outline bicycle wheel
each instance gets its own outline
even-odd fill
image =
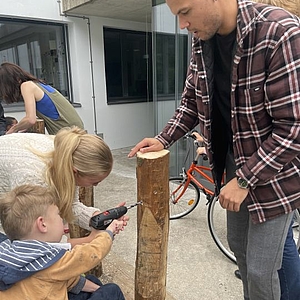
[[[293,229],[293,235],[299,254],[300,252],[300,232],[299,228],[300,220],[300,214],[298,209],[296,209],[294,213],[293,223],[292,227]]]
[[[182,196],[178,200],[177,198],[185,187],[186,179],[179,177],[174,177],[169,179],[170,201],[169,200],[170,210],[170,219],[178,219],[182,217],[187,215],[193,211],[198,204],[200,199],[200,193],[198,188],[196,184],[191,181]]]
[[[208,223],[210,232],[213,239],[216,244],[223,254],[233,262],[236,263],[236,259],[233,253],[230,249],[228,245],[227,238],[227,233],[226,214],[226,210],[222,208],[219,202],[217,197],[213,197],[209,205],[208,212]]]

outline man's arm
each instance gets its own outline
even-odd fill
[[[143,153],[159,151],[164,149],[164,145],[158,140],[155,138],[144,138],[144,139],[137,144],[137,145],[133,147],[128,155],[129,158],[133,157],[138,151],[141,151]]]
[[[195,71],[189,65],[184,91],[182,95],[181,102],[179,106],[176,110],[172,118],[168,121],[166,125],[163,129],[158,135],[153,138],[145,138],[133,147],[128,155],[129,158],[133,157],[139,150],[143,153],[150,152],[159,151],[165,148],[167,149],[183,136],[186,133],[193,129],[199,123],[198,116],[198,112],[195,93],[195,88],[193,80],[193,74]]]
[[[272,131],[267,138],[264,138],[259,148],[236,173],[238,177],[246,179],[251,186],[260,185],[270,181],[275,176],[294,159],[299,156],[300,148],[300,102],[299,97],[300,75],[300,65],[295,63],[295,57],[299,57],[300,47],[299,27],[287,28],[290,30],[283,29],[279,27],[276,32],[277,36],[280,36],[279,42],[275,39],[274,43],[276,46],[271,56],[270,60],[266,62],[268,73],[264,87],[265,91],[264,102],[263,104],[272,121]],[[289,55],[286,54],[288,50]]]
[[[4,115],[4,110],[2,105],[0,102],[0,135],[5,135],[6,133],[6,121]]]

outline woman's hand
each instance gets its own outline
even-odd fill
[[[9,130],[6,131],[6,134],[11,134],[17,132],[16,129],[16,125],[12,125]]]

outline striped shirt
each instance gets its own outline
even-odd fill
[[[4,290],[8,288],[13,284],[32,275],[37,272],[47,268],[51,266],[61,258],[65,254],[66,250],[61,248],[56,244],[47,243],[34,240],[22,241],[17,241],[12,242],[8,239],[0,243],[0,290]]]
[[[254,223],[261,223],[280,215],[289,213],[300,205],[300,48],[300,19],[279,8],[242,0],[238,0],[238,6],[236,46],[234,52],[231,79],[231,124],[233,135],[233,148],[237,170],[236,174],[249,182],[251,188],[246,199],[251,216]],[[167,148],[199,123],[203,135],[211,165],[214,171],[215,166],[211,141],[213,82],[213,44],[211,40],[203,41],[193,37],[192,54],[181,103],[174,115],[163,130],[157,137]]]

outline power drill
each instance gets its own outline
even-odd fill
[[[103,212],[99,214],[94,216],[90,219],[89,226],[93,227],[95,229],[100,230],[104,230],[109,226],[112,221],[119,218],[125,214],[127,213],[128,209],[129,209],[138,205],[142,205],[142,201],[141,201],[127,207],[126,206],[122,206],[110,209]]]

